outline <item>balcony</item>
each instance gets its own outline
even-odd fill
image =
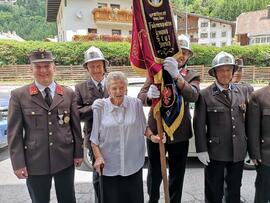
[[[100,24],[107,25],[109,24],[114,25],[121,25],[130,26],[131,28],[132,22],[132,11],[129,9],[113,9],[109,7],[104,7],[102,8],[97,8],[93,9],[92,13],[96,24]]]

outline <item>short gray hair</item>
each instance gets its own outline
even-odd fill
[[[126,76],[123,72],[119,71],[112,71],[114,72],[110,72],[107,77],[106,80],[106,88],[108,89],[111,82],[111,81],[120,80],[124,82],[127,87],[128,85],[128,81]]]

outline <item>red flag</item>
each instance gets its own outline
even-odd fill
[[[149,0],[133,0],[133,23],[131,47],[130,57],[131,65],[137,72],[145,74],[147,72],[153,84],[154,84],[160,88],[161,93],[163,93],[164,89],[163,71],[162,67],[163,59],[170,56],[177,58],[181,55],[181,51],[178,47],[174,27],[173,16],[172,18],[169,2],[168,0],[161,0],[157,1]],[[173,139],[173,134],[177,126],[180,125],[182,116],[177,118],[173,117],[176,122],[169,121],[170,125],[169,127],[163,118],[163,126],[168,135]],[[161,99],[154,99],[152,103],[154,110],[154,115],[159,111],[162,104]],[[179,108],[183,112],[184,109]],[[178,115],[184,115],[182,113]],[[168,89],[166,89],[167,93]]]

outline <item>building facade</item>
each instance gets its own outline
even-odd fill
[[[190,38],[191,42],[204,45],[210,45],[218,47],[232,45],[235,27],[235,23],[233,22],[220,19],[203,16],[191,13],[183,13],[178,15],[178,34],[187,34]]]
[[[72,41],[74,35],[86,35],[89,33],[93,33],[105,35],[115,35],[128,36],[131,34],[132,26],[132,14],[131,9],[132,5],[132,1],[128,0],[87,0],[89,1],[81,0],[47,0],[47,21],[56,21],[58,29],[58,41]]]
[[[236,34],[237,40],[240,45],[247,45],[266,44],[270,44],[270,5],[268,5],[267,9],[255,11],[247,12],[240,14],[237,19],[236,24]]]

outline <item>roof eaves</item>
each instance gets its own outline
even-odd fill
[[[52,22],[56,21],[57,16],[61,1],[62,0],[46,0],[46,19],[48,22]]]

